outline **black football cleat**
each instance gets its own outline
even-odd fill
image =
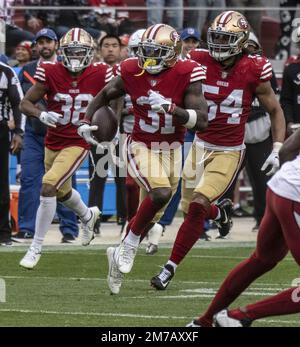
[[[218,220],[214,220],[218,228],[220,236],[217,238],[223,238],[228,235],[233,224],[232,220],[232,216],[233,206],[232,201],[229,199],[225,199],[220,202],[216,204],[220,211],[221,216]]]
[[[174,276],[174,270],[172,266],[168,264],[164,266],[158,275],[154,276],[151,280],[151,286],[158,290],[165,290]]]

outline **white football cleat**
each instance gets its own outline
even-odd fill
[[[124,240],[116,249],[114,256],[119,271],[125,274],[130,272],[133,266],[134,260],[135,257],[137,252],[138,246],[134,246],[130,244]]]
[[[124,277],[124,273],[120,272],[115,261],[114,256],[116,249],[115,247],[109,247],[106,252],[107,254],[108,263],[109,267],[107,279],[108,286],[112,294],[119,294],[119,293],[122,283]]]
[[[95,236],[94,231],[94,227],[101,214],[101,213],[97,206],[96,206],[89,208],[89,209],[91,213],[91,217],[87,223],[82,222],[82,236],[81,240],[82,242],[82,246],[88,246]]]
[[[250,319],[246,319],[240,320],[232,318],[228,316],[228,312],[227,310],[223,310],[213,316],[215,317],[213,318],[215,327],[250,327],[250,326],[252,322]]]
[[[41,250],[31,245],[27,252],[20,262],[19,265],[27,269],[30,269],[34,268],[37,264],[41,256]]]

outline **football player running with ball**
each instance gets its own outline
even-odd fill
[[[270,115],[272,126],[273,150],[261,170],[267,169],[267,175],[273,174],[279,167],[278,153],[285,136],[285,122],[283,112],[270,84],[270,80],[272,76],[272,67],[270,63],[265,57],[245,54],[243,48],[249,36],[249,25],[244,16],[234,11],[226,11],[219,15],[213,22],[208,31],[208,50],[196,49],[190,53],[190,58],[202,65],[206,70],[206,79],[202,85],[202,90],[209,107],[208,116],[209,125],[205,131],[197,132],[194,141],[183,170],[182,197],[181,205],[185,214],[185,219],[179,230],[169,259],[159,274],[151,279],[151,285],[158,290],[166,289],[174,275],[176,268],[181,262],[202,234],[205,219],[215,219],[222,237],[227,235],[232,224],[230,216],[231,201],[227,199],[216,205],[211,204],[221,198],[234,180],[238,172],[244,156],[244,141],[245,125],[254,99],[256,96]],[[190,170],[195,165],[197,174],[204,166],[202,175],[196,177],[190,176]],[[205,151],[201,161],[195,161],[198,151]]]
[[[126,150],[129,174],[134,178],[141,188],[140,205],[136,214],[128,225],[127,234],[119,246],[113,249],[109,248],[108,257],[109,265],[108,284],[112,294],[118,294],[123,280],[123,276],[131,271],[139,244],[147,233],[150,225],[159,211],[163,210],[176,190],[181,173],[181,147],[187,127],[202,132],[207,126],[207,104],[201,92],[202,88],[201,82],[205,79],[205,73],[202,67],[197,62],[178,60],[181,50],[181,42],[178,33],[170,25],[158,24],[150,27],[145,31],[138,46],[137,57],[130,58],[120,63],[116,77],[99,93],[89,105],[84,120],[87,124],[85,137],[88,142],[90,134],[88,126],[95,111],[104,105],[108,105],[110,101],[126,94],[130,95],[133,104],[134,126],[132,133],[128,138]]]
[[[92,38],[84,29],[73,28],[64,35],[60,42],[60,49],[62,53],[62,62],[44,62],[38,67],[34,77],[36,82],[26,94],[20,105],[21,110],[25,115],[38,118],[48,126],[45,142],[45,173],[41,190],[40,205],[37,212],[35,234],[32,244],[20,263],[22,267],[31,269],[37,265],[41,255],[42,243],[54,217],[58,200],[77,214],[82,222],[82,246],[88,246],[94,236],[93,227],[100,215],[100,210],[96,207],[87,208],[76,190],[72,189],[71,180],[72,176],[87,156],[90,146],[77,132],[81,121],[85,113],[88,104],[93,98],[113,77],[112,68],[106,64],[102,63],[91,64],[94,54],[94,43]],[[45,96],[47,100],[47,111],[42,111],[34,104]],[[92,138],[90,142],[97,144]]]

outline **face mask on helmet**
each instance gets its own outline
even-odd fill
[[[80,45],[75,45],[73,46],[69,45],[65,47],[61,47],[62,57],[62,62],[63,64],[69,71],[74,72],[78,72],[84,69],[90,65],[92,61],[94,55],[94,51],[93,48],[84,46],[79,44]]]
[[[247,34],[243,32],[234,33],[215,30],[209,29],[208,34],[207,40],[209,51],[211,56],[218,61],[224,61],[231,57],[241,53],[243,46],[243,42],[247,38]]]
[[[159,45],[153,43],[141,42],[138,47],[137,55],[139,58],[139,66],[143,69],[145,69],[148,73],[153,74],[157,74],[168,67],[168,62],[175,58],[176,55],[174,51],[171,47]]]

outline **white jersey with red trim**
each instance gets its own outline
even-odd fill
[[[293,161],[289,161],[283,164],[279,171],[269,180],[267,184],[273,192],[282,197],[298,202],[300,202],[300,152],[297,157]]]
[[[212,58],[207,50],[199,49],[191,51],[188,57],[202,65],[206,70],[206,79],[203,83],[203,93],[209,108],[208,114],[209,122],[208,128],[203,132],[197,132],[198,138],[213,149],[222,149],[233,150],[244,149],[245,124],[250,113],[253,100],[254,100],[256,88],[262,83],[270,80],[272,76],[272,67],[270,62],[264,57],[256,55],[243,55],[230,70],[225,70],[219,62]]]

